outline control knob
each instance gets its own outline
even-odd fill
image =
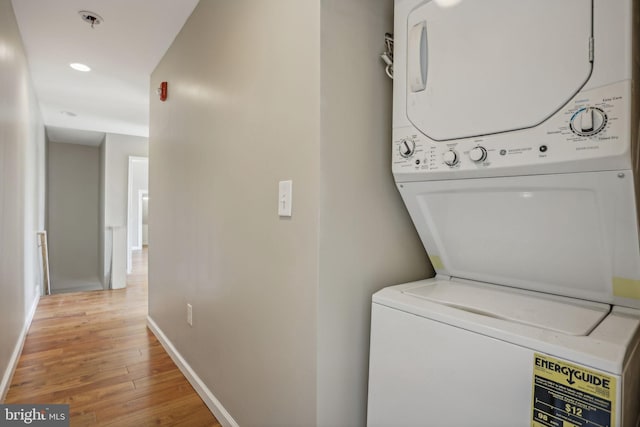
[[[484,161],[487,157],[487,152],[485,148],[481,146],[476,146],[469,151],[469,156],[472,161],[477,163],[480,162]]]
[[[402,157],[407,158],[411,157],[414,153],[415,151],[415,142],[411,140],[404,139],[400,142],[399,151]]]
[[[598,107],[583,107],[572,116],[570,120],[570,127],[573,133],[580,136],[591,136],[597,134],[606,126],[608,119],[606,113]]]
[[[443,159],[444,163],[451,167],[455,166],[459,161],[458,154],[453,150],[448,150],[450,151],[446,151],[443,155]]]

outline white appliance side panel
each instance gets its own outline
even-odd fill
[[[368,427],[406,427],[427,426],[450,427],[470,426],[479,427],[509,427],[530,425],[533,363],[534,351],[379,305],[373,303],[369,382]]]
[[[452,6],[442,6],[436,1],[425,2],[411,11],[407,19],[407,112],[408,119],[425,135],[434,140],[448,140],[508,131],[535,126],[553,114],[579,91],[591,74],[590,47],[592,32],[592,0],[538,0],[532,1],[484,0],[480,1],[464,1]]]
[[[424,0],[394,0],[394,76],[392,84],[393,88],[393,104],[392,119],[393,127],[401,127],[412,126],[407,117],[406,112],[406,71],[405,66],[406,60],[406,45],[404,41],[407,37],[407,18],[410,11]]]
[[[640,297],[640,290],[631,288],[640,286],[640,254],[636,222],[635,199],[631,174],[628,170],[623,177],[617,172],[607,172],[446,181],[432,181],[399,184],[399,190],[434,266],[438,274],[608,303],[640,308],[640,300],[628,296]],[[618,292],[621,283],[623,294]]]
[[[529,426],[533,417],[532,396],[535,354],[573,364],[562,351],[544,354],[540,349],[521,346],[398,310],[374,303],[372,307],[372,325],[369,380],[368,427],[382,426],[495,427]],[[637,417],[638,396],[630,389],[622,386],[638,379],[626,370],[624,376],[609,373],[597,366],[593,367],[584,366],[587,370],[592,369],[614,379],[617,385],[615,392],[615,423],[611,427],[631,427],[630,421]]]

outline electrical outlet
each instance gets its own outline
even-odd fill
[[[188,326],[193,326],[193,312],[192,305],[188,303],[187,306],[187,323],[190,325]]]

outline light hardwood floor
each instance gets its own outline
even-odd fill
[[[69,293],[42,297],[39,304],[5,402],[5,403],[70,404],[71,426],[116,426],[120,427],[156,425],[171,426],[221,426],[216,420],[164,350],[155,337],[146,327],[147,303],[146,250],[135,253],[132,275],[128,276],[128,287],[122,290]]]

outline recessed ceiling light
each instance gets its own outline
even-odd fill
[[[61,111],[61,115],[62,114],[69,117],[76,117],[77,115],[78,114],[68,111]]]
[[[92,69],[90,67],[84,64],[80,63],[71,63],[70,66],[72,68],[75,70],[84,72],[88,72]]]

